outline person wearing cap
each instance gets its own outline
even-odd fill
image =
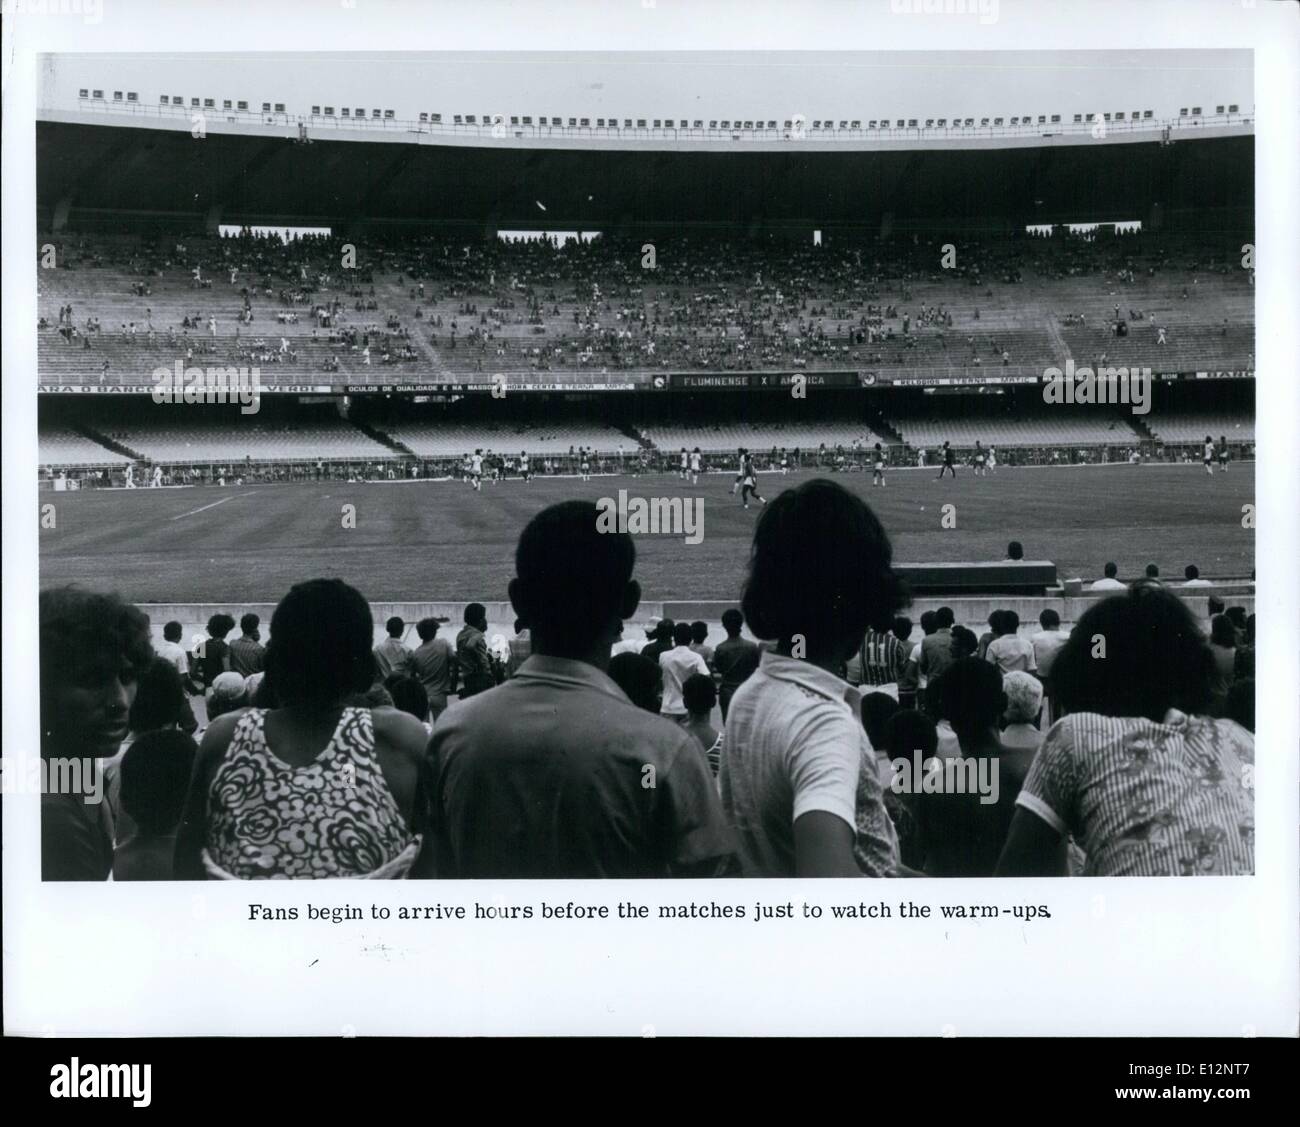
[[[218,675],[208,691],[206,698],[206,706],[209,723],[219,716],[246,707],[248,703],[247,685],[244,676],[231,670]]]

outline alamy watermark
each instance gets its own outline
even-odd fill
[[[1045,370],[1043,396],[1045,403],[1055,405],[1111,405],[1118,404],[1131,405],[1133,415],[1146,415],[1151,409],[1152,369],[1107,366],[1094,369],[1086,366],[1076,368],[1073,359],[1068,359],[1064,370],[1054,367]]]
[[[927,15],[976,16],[981,24],[991,24],[997,21],[999,16],[999,0],[890,0],[890,12],[897,15]]]
[[[629,497],[627,489],[619,489],[617,498],[603,497],[597,501],[596,531],[603,533],[649,534],[683,536],[686,544],[696,545],[702,542],[704,533],[704,499],[699,497],[692,498],[674,497]]]
[[[889,785],[894,794],[978,794],[980,803],[984,805],[996,804],[999,796],[999,761],[992,757],[931,757],[923,759],[920,750],[915,750],[911,759],[901,758],[892,760],[890,766],[892,774]]]
[[[151,395],[155,404],[215,404],[240,403],[242,414],[256,414],[260,409],[261,388],[259,367],[185,367],[183,361],[178,359],[172,368],[158,367],[152,374],[154,385]]]
[[[104,777],[99,762],[94,758],[33,757],[22,761],[7,757],[0,757],[0,790],[3,794],[80,795],[86,805],[100,804],[104,797]]]

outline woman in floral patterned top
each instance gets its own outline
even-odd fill
[[[1083,876],[1242,875],[1254,872],[1253,736],[1236,722],[1206,716],[1216,682],[1215,660],[1194,618],[1176,595],[1156,585],[1142,585],[1094,605],[1080,618],[1052,668],[1066,716],[1051,727],[1023,785],[996,875],[1060,875],[1065,873],[1065,841],[1072,834],[1087,856]]]
[[[245,709],[216,719],[203,737],[177,846],[176,873],[180,879],[201,879],[209,872],[245,879],[268,878],[289,879],[359,877],[386,871],[416,848],[426,819],[422,767],[427,732],[415,718],[394,709],[355,707],[350,699],[368,689],[374,677],[372,616],[364,597],[342,581],[317,579],[295,586],[275,609],[266,656],[266,686],[278,707]]]

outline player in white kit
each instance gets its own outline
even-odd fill
[[[874,446],[873,455],[873,487],[885,485],[884,473],[885,465],[885,456],[881,443],[877,442]]]
[[[988,450],[987,462],[986,464],[987,470],[991,472],[995,469],[996,463],[996,447],[991,445]]]
[[[519,468],[520,474],[525,483],[531,483],[532,477],[529,455],[525,452],[521,452],[519,463]]]
[[[163,472],[161,466],[155,465],[153,472],[152,486],[156,488],[161,486],[162,482]]]
[[[1207,474],[1213,476],[1213,463],[1215,456],[1215,446],[1211,436],[1207,434],[1204,446],[1203,461]]]
[[[476,492],[481,490],[483,459],[481,450],[476,450],[470,460],[470,483]]]
[[[688,477],[689,457],[686,448],[682,447],[680,454],[680,477],[684,480]]]
[[[697,486],[702,466],[702,458],[700,450],[697,446],[692,452],[690,456],[690,463],[691,483]]]

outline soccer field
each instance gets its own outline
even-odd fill
[[[94,589],[112,589],[137,602],[275,603],[294,582],[318,576],[342,577],[373,600],[505,600],[517,535],[534,512],[559,500],[610,496],[703,498],[703,542],[661,535],[637,536],[637,575],[647,599],[735,599],[740,592],[758,505],[746,512],[731,492],[731,474],[710,474],[695,488],[671,474],[636,477],[566,478],[484,484],[481,494],[453,481],[356,484],[333,482],[215,488],[140,489],[40,495],[41,503],[55,504],[55,527],[41,529],[41,586],[75,582]],[[831,475],[867,499],[892,537],[897,562],[1001,560],[1010,539],[1022,541],[1027,558],[1054,560],[1061,576],[1096,577],[1107,559],[1117,561],[1122,576],[1135,576],[1154,560],[1164,576],[1180,579],[1186,563],[1196,563],[1206,576],[1247,575],[1254,566],[1254,532],[1242,528],[1242,505],[1254,502],[1254,465],[1240,464],[1208,478],[1200,466],[1172,465],[1000,469],[983,479],[961,468],[957,480],[935,481],[935,469],[891,470],[886,488],[872,488],[869,473]],[[815,475],[807,470],[795,475],[762,475],[759,486],[768,498]],[[947,504],[954,505],[955,528],[941,527]],[[355,527],[345,527],[345,506],[355,506]]]

